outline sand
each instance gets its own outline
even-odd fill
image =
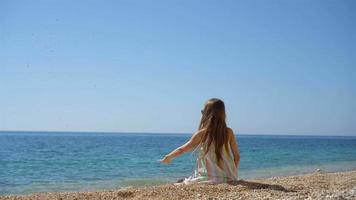
[[[29,199],[71,199],[69,200],[104,199],[106,200],[119,199],[139,200],[144,199],[168,199],[172,200],[179,199],[207,199],[211,200],[216,199],[352,199],[356,200],[356,171],[329,173],[317,172],[298,176],[278,177],[250,180],[241,180],[231,184],[213,184],[175,185],[171,184],[139,188],[131,188],[92,192],[72,192],[50,193],[36,193],[29,195],[20,195],[0,196],[0,200]]]

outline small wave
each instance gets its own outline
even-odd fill
[[[161,178],[131,178],[129,179],[125,179],[103,180],[91,181],[69,182],[61,182],[41,183],[37,183],[26,185],[17,186],[13,186],[7,185],[0,190],[0,195],[15,194],[28,194],[36,192],[66,192],[91,191],[108,190],[115,189],[136,187],[153,186],[165,184],[172,182],[172,180]]]

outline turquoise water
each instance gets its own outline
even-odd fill
[[[56,191],[87,191],[125,187],[164,184],[191,175],[193,171],[195,158],[194,154],[189,153],[174,160],[171,165],[163,165],[157,162],[161,157],[190,138],[190,134],[160,134],[104,133],[42,132],[0,132],[0,195],[9,194],[26,194],[35,192]],[[356,137],[329,137],[307,136],[245,135],[238,135],[237,138],[241,154],[241,161],[239,177],[244,179],[253,178],[301,174],[311,172],[318,168],[327,171],[343,171],[356,169]]]

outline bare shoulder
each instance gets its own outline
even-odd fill
[[[205,133],[205,129],[202,129],[197,131],[193,134],[192,138],[201,139],[204,133]]]
[[[234,133],[232,129],[228,127],[227,129],[228,137],[231,138],[235,138],[235,137]]]
[[[229,135],[229,136],[234,135],[234,133],[232,129],[228,127],[227,130],[227,131]]]

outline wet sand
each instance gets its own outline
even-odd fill
[[[0,200],[19,200],[25,199],[29,200],[56,199],[84,200],[89,199],[103,199],[107,200],[116,199],[128,199],[132,200],[151,199],[168,199],[172,200],[189,199],[276,199],[356,199],[356,171],[329,173],[317,172],[298,176],[278,177],[250,180],[241,180],[231,184],[217,184],[213,185],[209,184],[179,185],[168,184],[164,185],[139,188],[131,188],[92,192],[72,192],[50,193],[36,193],[29,195],[20,195],[0,196]]]

